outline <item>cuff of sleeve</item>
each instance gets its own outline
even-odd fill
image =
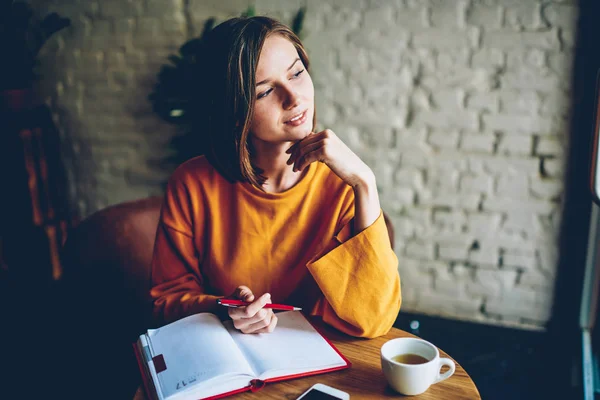
[[[323,289],[321,285],[331,278],[330,274],[339,274],[340,270],[349,272],[348,267],[353,265],[374,264],[382,266],[391,265],[397,266],[397,260],[390,246],[389,236],[382,211],[374,223],[353,237],[348,237],[350,222],[335,237],[341,244],[315,261],[307,263],[307,267],[319,285]],[[374,268],[374,275],[383,273],[387,275],[397,274],[397,268],[391,268],[386,272],[386,268]],[[388,247],[389,251],[381,251],[383,245]],[[363,272],[359,275],[370,275],[370,273]],[[371,278],[382,278],[384,277],[372,277]],[[393,256],[394,260],[388,258]]]

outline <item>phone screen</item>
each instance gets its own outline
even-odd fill
[[[319,390],[313,389],[310,390],[310,391],[306,393],[302,399],[303,400],[340,400],[340,398],[323,392]]]

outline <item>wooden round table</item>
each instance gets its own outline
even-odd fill
[[[294,400],[306,390],[316,383],[322,383],[350,393],[350,399],[412,398],[422,400],[437,399],[451,400],[456,399],[472,400],[481,398],[476,386],[465,370],[457,362],[455,373],[445,381],[433,385],[423,394],[416,396],[404,396],[397,393],[387,384],[381,368],[380,359],[380,349],[385,342],[391,339],[403,337],[417,337],[409,333],[395,328],[391,329],[387,335],[373,339],[363,339],[351,337],[343,334],[327,326],[320,321],[311,319],[312,323],[352,362],[352,367],[348,369],[304,378],[267,384],[264,388],[255,393],[246,392],[226,399],[246,399],[250,400],[265,399],[279,400],[284,399]],[[133,400],[142,400],[146,399],[143,389],[140,385]],[[451,357],[439,348],[441,357]]]

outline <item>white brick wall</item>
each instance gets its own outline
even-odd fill
[[[43,51],[44,98],[52,105],[63,136],[65,162],[70,174],[71,194],[82,217],[113,203],[163,192],[161,185],[175,166],[163,163],[169,155],[168,144],[176,129],[154,116],[147,98],[161,65],[191,35],[198,35],[207,17],[222,19],[239,14],[253,3],[258,11],[289,22],[300,6],[307,5],[304,37],[312,62],[320,124],[337,132],[375,170],[383,206],[394,223],[404,298],[403,310],[490,323],[543,327],[550,315],[553,283],[558,259],[557,240],[563,197],[573,49],[578,8],[572,1],[552,2],[537,0],[459,0],[380,1],[374,0],[212,1],[156,0],[48,1],[34,0],[33,4],[39,12],[56,11],[71,18],[73,25]]]

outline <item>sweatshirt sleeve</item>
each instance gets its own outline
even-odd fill
[[[372,338],[386,334],[391,328],[397,317],[401,303],[401,290],[398,269],[398,260],[391,247],[382,212],[373,224],[351,238],[352,220],[346,223],[340,232],[335,236],[325,254],[316,260],[309,263],[307,267],[324,295],[324,301],[317,305],[317,313],[321,315],[325,322],[341,331],[354,336]]]
[[[204,250],[197,245],[204,242],[203,238],[196,237],[203,232],[204,217],[201,211],[194,211],[201,208],[202,199],[199,195],[195,195],[180,177],[174,174],[168,184],[163,204],[154,247],[151,269],[151,287],[150,295],[153,301],[153,312],[155,320],[162,324],[171,322],[189,315],[201,312],[215,312],[216,307],[215,302],[216,296],[205,294],[200,267]]]

